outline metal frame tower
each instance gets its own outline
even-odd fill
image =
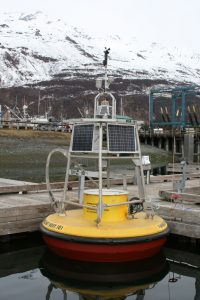
[[[149,101],[149,122],[151,128],[167,126],[174,127],[172,128],[178,127],[182,128],[189,127],[194,127],[199,126],[200,120],[198,121],[197,114],[196,116],[196,111],[190,111],[190,106],[187,107],[186,98],[188,96],[200,96],[200,91],[194,86],[180,86],[173,88],[153,88],[150,90]],[[169,113],[167,107],[165,112],[160,111],[164,119],[161,121],[155,120],[155,104],[158,98],[161,99],[163,96],[163,99],[169,98],[170,104],[171,105],[170,109],[171,113]],[[180,112],[179,117],[177,117],[177,113],[176,106],[178,99],[181,103]],[[189,121],[186,116],[188,113]],[[188,111],[185,110],[188,109]]]

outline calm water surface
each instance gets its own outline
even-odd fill
[[[198,246],[191,247],[188,243],[183,245],[175,249],[176,239],[170,240],[166,246],[163,252],[152,258],[141,262],[128,263],[124,264],[94,264],[80,263],[64,260],[47,251],[39,236],[35,236],[31,236],[12,242],[5,242],[0,241],[0,300],[40,300],[59,300],[63,299],[74,300],[86,299],[88,300],[135,299],[139,300],[148,299],[161,299],[165,300],[174,299],[188,300],[193,299],[200,299],[200,254]]]

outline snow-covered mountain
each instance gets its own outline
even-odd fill
[[[0,13],[0,83],[1,87],[5,87],[22,86],[28,84],[33,84],[42,81],[46,81],[58,78],[67,79],[88,77],[84,75],[95,77],[103,72],[102,64],[104,47],[110,47],[111,51],[109,63],[109,69],[111,73],[125,79],[149,79],[153,80],[157,79],[178,82],[190,82],[198,84],[200,81],[200,53],[190,50],[175,48],[170,48],[161,45],[153,41],[150,45],[144,41],[131,35],[131,28],[129,38],[124,38],[120,36],[88,36],[83,30],[71,26],[61,19],[52,19],[40,12],[32,14],[16,14]]]

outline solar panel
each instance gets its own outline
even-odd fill
[[[93,140],[94,124],[86,124],[82,125],[74,125],[73,136],[72,147],[72,151],[86,152],[91,151],[92,151]]]
[[[124,153],[129,152],[135,152],[135,128],[134,126],[120,125],[108,124],[108,150],[111,152],[120,152]]]

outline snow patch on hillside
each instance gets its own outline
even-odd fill
[[[41,12],[37,12],[32,14],[18,14],[0,13],[0,81],[1,87],[5,87],[18,86],[48,80],[62,75],[62,78],[78,77],[83,74],[93,76],[103,73],[102,61],[103,59],[103,50],[105,46],[112,48],[109,63],[109,68],[110,72],[126,78],[155,79],[162,79],[186,82],[200,83],[200,70],[199,66],[200,58],[200,53],[186,49],[172,48],[166,47],[154,42],[150,44],[136,37],[125,38],[118,36],[89,36],[79,28],[71,26],[61,19],[53,19],[49,17]]]

